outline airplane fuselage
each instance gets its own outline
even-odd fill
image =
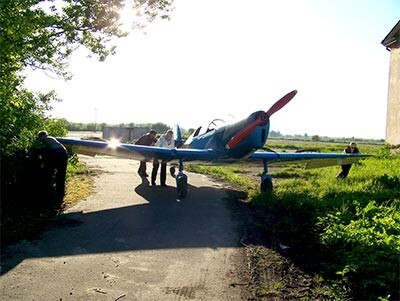
[[[211,149],[217,152],[221,157],[225,156],[237,159],[244,158],[250,155],[258,149],[264,146],[267,140],[269,131],[269,120],[267,120],[266,124],[257,126],[248,133],[238,144],[231,148],[227,147],[228,142],[237,134],[258,118],[258,115],[264,113],[260,111],[252,114],[247,118],[233,124],[227,125],[214,129],[207,129],[202,134],[200,128],[198,128],[189,139],[189,142],[184,146],[191,149]]]

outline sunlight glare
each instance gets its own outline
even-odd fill
[[[129,0],[125,2],[124,6],[119,13],[120,15],[119,21],[121,29],[125,31],[131,31],[135,23],[140,23],[143,17],[141,12],[140,7],[136,7],[134,6],[134,2],[133,0]]]
[[[116,149],[121,144],[119,140],[115,138],[113,138],[108,142],[108,146],[113,149]]]

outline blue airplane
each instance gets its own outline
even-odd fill
[[[213,164],[230,163],[240,160],[257,160],[263,162],[264,170],[261,176],[261,191],[272,190],[272,178],[268,173],[268,165],[272,163],[287,162],[306,163],[306,168],[316,168],[328,166],[350,164],[369,156],[365,154],[321,153],[282,153],[267,151],[256,151],[265,145],[269,134],[270,122],[270,117],[293,99],[298,91],[294,90],[281,98],[267,111],[257,111],[251,114],[247,118],[232,124],[219,125],[221,120],[214,120],[206,127],[198,127],[183,144],[178,126],[177,134],[178,148],[170,149],[157,147],[118,143],[60,138],[56,138],[75,153],[87,155],[94,155],[98,154],[115,156],[140,160],[151,160],[156,159],[163,162],[179,163],[179,172],[175,176],[175,168],[171,167],[170,172],[176,179],[178,198],[184,198],[187,193],[187,177],[184,173],[184,162],[197,163],[207,162]]]

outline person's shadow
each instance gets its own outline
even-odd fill
[[[92,254],[146,250],[186,248],[214,248],[239,247],[239,240],[237,230],[237,222],[226,205],[226,193],[224,189],[213,187],[196,187],[188,184],[188,193],[186,198],[181,200],[177,199],[176,187],[150,186],[147,179],[143,178],[142,183],[135,187],[136,197],[141,196],[143,200],[134,205],[88,212],[75,212],[63,214],[58,217],[52,222],[51,229],[42,234],[41,239],[33,242],[25,241],[5,248],[1,253],[1,274],[6,273],[26,258],[35,258],[69,256],[84,254]]]

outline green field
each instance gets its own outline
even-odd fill
[[[259,188],[259,179],[254,177],[258,167],[246,162],[227,166],[197,166],[187,167],[192,171],[206,173],[228,182],[239,190],[245,191],[257,217],[259,226],[275,241],[290,246],[290,258],[324,279],[332,288],[354,300],[400,300],[399,290],[400,242],[400,154],[381,143],[358,143],[361,152],[376,155],[353,166],[348,177],[344,179],[335,179],[340,167],[305,170],[302,165],[289,165],[270,170],[274,180],[274,193],[260,193]],[[331,142],[279,141],[273,140],[267,146],[277,151],[311,150],[323,152],[339,152],[344,148],[344,144]],[[263,171],[260,165],[258,172]]]

